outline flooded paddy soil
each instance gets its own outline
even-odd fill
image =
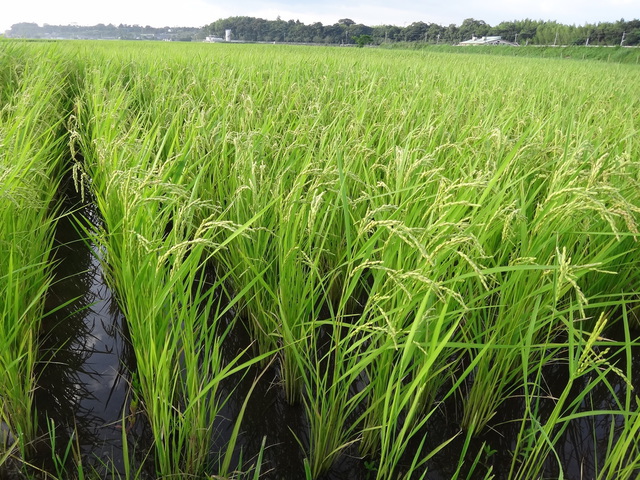
[[[426,437],[424,448],[425,456],[451,438],[451,443],[428,461],[423,471],[427,480],[448,480],[459,474],[461,478],[482,478],[491,470],[496,480],[508,480],[513,456],[526,407],[522,392],[514,392],[501,407],[484,432],[472,439],[468,447],[463,468],[458,472],[458,460],[464,447],[465,437],[459,426],[463,412],[463,405],[460,398],[452,397],[442,402],[420,433],[412,441],[400,467],[408,470],[422,439]],[[263,438],[267,437],[261,478],[279,480],[304,478],[304,456],[300,445],[308,447],[308,425],[302,405],[291,406],[287,403],[282,390],[277,366],[272,366],[259,380],[250,399],[244,416],[239,442],[245,458],[257,457]],[[611,436],[622,427],[623,416],[601,414],[571,420],[556,447],[560,465],[552,453],[544,462],[544,478],[559,478],[561,468],[565,479],[578,480],[597,477],[597,467],[602,465]],[[321,480],[367,480],[375,478],[375,459],[360,458],[356,444],[342,454]],[[230,435],[235,419],[254,380],[261,375],[260,368],[253,366],[249,374],[225,380],[229,389],[236,388],[221,415],[228,420],[219,420],[217,426],[223,442]],[[567,364],[560,362],[546,364],[541,370],[545,386],[544,398],[540,399],[540,421],[546,421],[568,382]],[[600,384],[585,397],[578,412],[614,410],[619,409],[618,400],[622,402],[628,386],[623,378],[611,371],[606,377],[617,394],[617,400],[605,385]],[[243,326],[239,324],[228,338],[225,349],[231,359],[250,344],[250,339]],[[640,348],[634,347],[631,370],[634,374],[631,384],[636,392],[640,387],[640,378],[635,374],[640,371]],[[585,375],[575,385],[572,394],[578,395],[593,380],[592,375]],[[623,371],[627,369],[624,349],[620,347],[619,352],[613,357],[617,367]],[[608,333],[611,340],[622,342],[625,334],[615,327]],[[478,455],[481,460],[471,473],[469,469]]]
[[[88,243],[82,230],[95,228],[101,221],[92,203],[83,201],[76,191],[71,180],[67,179],[61,190],[62,210],[55,237],[55,260],[54,280],[47,297],[47,309],[52,312],[45,317],[42,327],[37,391],[35,395],[39,424],[44,434],[48,425],[55,425],[55,443],[58,456],[69,464],[71,457],[65,453],[70,441],[81,458],[85,471],[96,471],[102,479],[124,472],[122,418],[129,416],[129,374],[135,367],[133,353],[127,340],[126,325],[113,293],[106,284],[100,261],[101,253],[96,245]],[[38,456],[47,469],[51,468],[50,438],[46,438],[38,450]],[[74,466],[67,464],[67,468],[73,471]]]

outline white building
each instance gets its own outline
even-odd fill
[[[457,45],[463,46],[474,45],[497,45],[520,46],[516,43],[507,41],[502,39],[501,36],[491,36],[477,37],[473,36],[472,39],[461,42]]]

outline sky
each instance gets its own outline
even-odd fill
[[[172,26],[184,26],[201,27],[218,19],[233,16],[250,16],[274,20],[279,16],[284,20],[298,20],[307,24],[319,21],[326,25],[336,23],[339,19],[348,18],[370,26],[388,24],[403,26],[419,21],[444,25],[454,24],[460,25],[465,18],[474,18],[495,25],[503,21],[529,18],[536,20],[555,20],[565,24],[581,24],[640,18],[640,0],[447,0],[305,0],[60,0],[0,0],[0,32],[6,31],[13,23],[30,22],[66,25],[70,24],[93,25],[100,23],[151,25],[155,27]]]

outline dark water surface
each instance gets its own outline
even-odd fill
[[[71,439],[80,451],[85,472],[95,469],[104,479],[111,473],[124,472],[122,448],[122,419],[128,412],[129,371],[132,366],[132,352],[126,339],[124,318],[111,291],[107,286],[99,259],[101,254],[96,246],[86,242],[80,228],[92,228],[99,220],[92,205],[81,200],[71,184],[63,193],[63,216],[59,221],[55,239],[55,277],[47,297],[47,308],[54,311],[44,319],[42,328],[38,386],[36,393],[36,402],[42,431],[47,423],[55,422],[57,450],[64,451]]]
[[[452,397],[442,402],[421,431],[410,443],[406,456],[401,461],[400,469],[408,469],[421,441],[426,438],[423,453],[427,455],[448,440],[453,439],[447,446],[429,460],[423,469],[417,472],[416,477],[431,480],[449,480],[458,474],[458,478],[482,479],[490,470],[496,480],[509,480],[513,454],[526,410],[522,392],[515,391],[499,408],[497,413],[486,429],[468,442],[464,466],[457,472],[461,453],[465,447],[465,436],[459,425],[463,412],[463,404],[460,398]],[[289,406],[282,392],[277,366],[270,366],[259,380],[248,403],[239,440],[245,459],[257,456],[262,440],[266,438],[266,448],[263,459],[263,478],[273,480],[304,479],[304,448],[308,447],[308,427],[303,406]],[[580,480],[596,478],[598,470],[603,464],[611,436],[615,440],[625,421],[622,415],[598,414],[570,420],[556,447],[557,458],[551,453],[543,462],[543,478],[554,479],[560,478],[560,471],[566,480]],[[624,378],[611,371],[606,376],[616,396],[602,382],[586,396],[575,412],[610,411],[619,409],[628,387]],[[542,369],[543,387],[538,409],[539,419],[544,425],[568,382],[568,368],[565,361],[546,364]],[[375,459],[361,458],[355,446],[343,453],[321,480],[366,480],[375,478]],[[252,367],[252,373],[225,381],[229,386],[227,390],[222,385],[222,391],[227,393],[236,388],[222,413],[224,418],[235,420],[252,382],[262,373],[258,367]],[[235,329],[224,348],[230,358],[249,345],[251,339],[241,326]],[[634,346],[632,350],[631,384],[636,392],[640,389],[640,347]],[[596,374],[587,374],[576,381],[566,407],[596,379]],[[611,346],[612,360],[621,371],[627,372],[625,348]],[[223,443],[233,428],[232,421],[223,419],[216,422]],[[624,336],[620,329],[613,328],[606,335],[612,340],[624,343]]]

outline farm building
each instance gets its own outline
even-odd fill
[[[518,44],[516,43],[503,40],[501,36],[489,36],[477,37],[473,36],[472,39],[464,41],[459,43],[460,46],[477,45],[501,45],[518,46]]]

